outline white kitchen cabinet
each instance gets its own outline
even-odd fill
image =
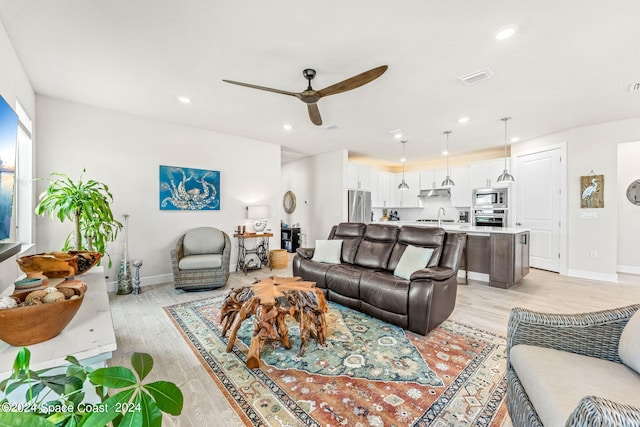
[[[372,168],[366,165],[355,163],[348,163],[347,168],[347,189],[356,189],[371,190],[371,178]]]
[[[447,170],[443,168],[444,169],[435,169],[425,170],[420,172],[420,189],[425,189],[440,188],[442,182],[446,178]]]
[[[497,178],[503,173],[505,165],[504,158],[473,163],[471,166],[471,187],[474,188],[509,186],[508,183],[501,183],[497,182]],[[510,171],[510,158],[507,158],[507,167]]]
[[[402,173],[397,173],[395,179],[396,200],[399,207],[423,207],[421,200],[417,197],[420,190],[420,174],[417,172],[411,172],[409,173],[405,173],[405,181],[410,188],[407,190],[400,190],[396,187],[402,182]]]
[[[371,202],[371,207],[377,207],[381,205],[378,201],[379,193],[380,195],[378,178],[380,171],[372,168],[370,176],[370,180]]]
[[[471,177],[471,172],[470,168],[455,168],[451,170],[451,178],[455,184],[450,190],[451,192],[451,204],[455,207],[471,207],[472,196]]]
[[[375,174],[377,177],[377,194],[371,198],[377,201],[372,205],[375,207],[393,207],[397,206],[396,195],[393,187],[395,174],[384,171],[379,171]]]

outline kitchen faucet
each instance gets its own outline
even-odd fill
[[[441,224],[441,218],[440,213],[442,210],[442,214],[443,216],[447,214],[446,213],[444,207],[440,207],[438,210],[437,217],[438,225],[440,228]]]

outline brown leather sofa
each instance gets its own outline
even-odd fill
[[[342,239],[341,264],[334,264],[312,261],[314,248],[299,248],[293,260],[293,274],[306,280],[316,282],[316,286],[323,290],[327,299],[420,334],[424,335],[448,318],[455,306],[457,287],[457,274],[466,241],[466,233],[448,232],[441,228],[404,225],[400,227],[386,224],[341,223],[332,228],[328,239]],[[408,245],[435,249],[426,267],[414,272],[408,280],[392,275]]]

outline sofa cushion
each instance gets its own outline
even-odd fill
[[[186,233],[183,242],[183,256],[207,254],[220,254],[223,252],[225,245],[225,239],[223,233],[218,229],[211,227],[202,227],[193,229]]]
[[[394,246],[388,265],[387,269],[392,272],[395,270],[407,246],[414,246],[435,249],[429,261],[428,267],[434,267],[439,265],[440,258],[442,254],[446,233],[444,229],[437,227],[411,226],[403,225],[400,229],[397,242]]]
[[[407,246],[398,263],[392,275],[408,280],[410,280],[413,273],[418,270],[426,267],[434,251],[434,248],[423,248],[409,245]]]
[[[630,319],[624,328],[619,343],[619,357],[625,364],[633,369],[638,373],[640,373],[640,311],[637,311]]]
[[[312,260],[316,262],[322,262],[332,264],[340,264],[341,260],[340,257],[343,240],[316,240],[315,250],[313,255]]]
[[[510,349],[510,361],[540,419],[545,426],[564,426],[568,418],[583,397],[591,395],[605,398],[619,403],[640,407],[640,375],[623,364],[548,348],[519,344]]]
[[[366,225],[362,223],[340,223],[333,229],[329,237],[331,239],[338,239],[343,240],[341,256],[342,262],[352,264],[354,263],[357,251],[365,231]]]
[[[360,298],[359,286],[362,274],[367,271],[367,269],[356,265],[343,264],[334,266],[327,271],[325,278],[328,289],[338,294],[352,298]]]
[[[408,299],[410,283],[409,281],[393,275],[385,271],[372,272],[364,272],[360,280],[360,297],[363,302],[388,312],[405,315],[408,313]]]
[[[183,270],[206,269],[212,269],[221,268],[222,264],[222,254],[207,254],[205,255],[192,255],[181,258],[178,265],[179,269]]]
[[[298,257],[293,260],[293,275],[302,277],[307,281],[315,282],[317,288],[326,289],[326,274],[329,269],[339,266],[335,264],[321,263],[315,262],[310,259],[306,259]]]
[[[387,269],[388,261],[399,232],[399,227],[394,225],[378,224],[369,224],[366,228],[364,236],[359,246],[356,254],[355,263],[360,266],[373,269]]]

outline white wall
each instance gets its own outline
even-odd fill
[[[638,242],[640,242],[640,207],[629,202],[626,197],[626,190],[630,183],[640,178],[640,141],[618,144],[618,189],[617,193],[618,199],[618,248],[617,271],[622,272],[640,274],[640,251],[638,248]]]
[[[0,58],[2,58],[0,65],[0,93],[8,103],[15,109],[15,100],[19,100],[32,119],[35,119],[35,94],[29,80],[2,24],[0,22]],[[3,262],[0,266],[0,292],[12,284],[21,273],[15,261],[17,255]]]
[[[640,117],[626,120],[576,128],[517,144],[512,145],[512,155],[538,147],[545,147],[561,143],[567,143],[567,192],[566,196],[567,212],[567,275],[612,281],[617,281],[618,247],[619,234],[617,221],[618,217],[619,190],[618,179],[618,144],[637,140],[640,136]],[[604,174],[604,208],[590,210],[597,213],[597,218],[593,219],[580,218],[580,212],[585,210],[580,208],[580,176],[588,175],[592,170],[597,174]],[[637,167],[639,158],[622,159],[622,167]],[[596,251],[599,256],[595,259],[590,257],[591,251]]]
[[[280,212],[282,220],[289,225],[296,223],[300,224],[302,236],[301,246],[315,247],[315,240],[326,239],[333,225],[346,220],[347,214],[346,190],[344,191],[346,179],[347,151],[342,150],[310,157],[282,165],[282,180],[281,197],[287,191],[291,190],[295,193],[297,201],[296,210],[291,214],[286,214],[280,204]]]
[[[232,236],[238,224],[248,224],[246,206],[252,204],[268,204],[272,213],[267,226],[277,232],[271,240],[271,249],[279,248],[279,216],[281,201],[280,147],[276,145],[187,126],[154,120],[92,107],[43,96],[37,96],[38,120],[36,124],[39,137],[37,142],[36,177],[48,177],[51,172],[62,172],[77,180],[83,168],[87,169],[85,177],[106,183],[114,196],[113,210],[116,218],[122,220],[125,213],[129,213],[129,258],[143,260],[141,271],[142,285],[172,280],[169,253],[179,236],[188,229],[200,226],[215,226],[229,234],[232,240],[232,271],[237,257],[237,243]],[[159,165],[179,166],[220,171],[221,207],[220,211],[159,211]],[[37,245],[39,251],[59,250],[73,224],[37,218]],[[117,266],[120,261],[124,236],[122,232],[116,241],[107,248],[112,257],[115,266],[107,272],[108,282],[116,280]],[[39,182],[38,194],[46,188],[46,182]]]

